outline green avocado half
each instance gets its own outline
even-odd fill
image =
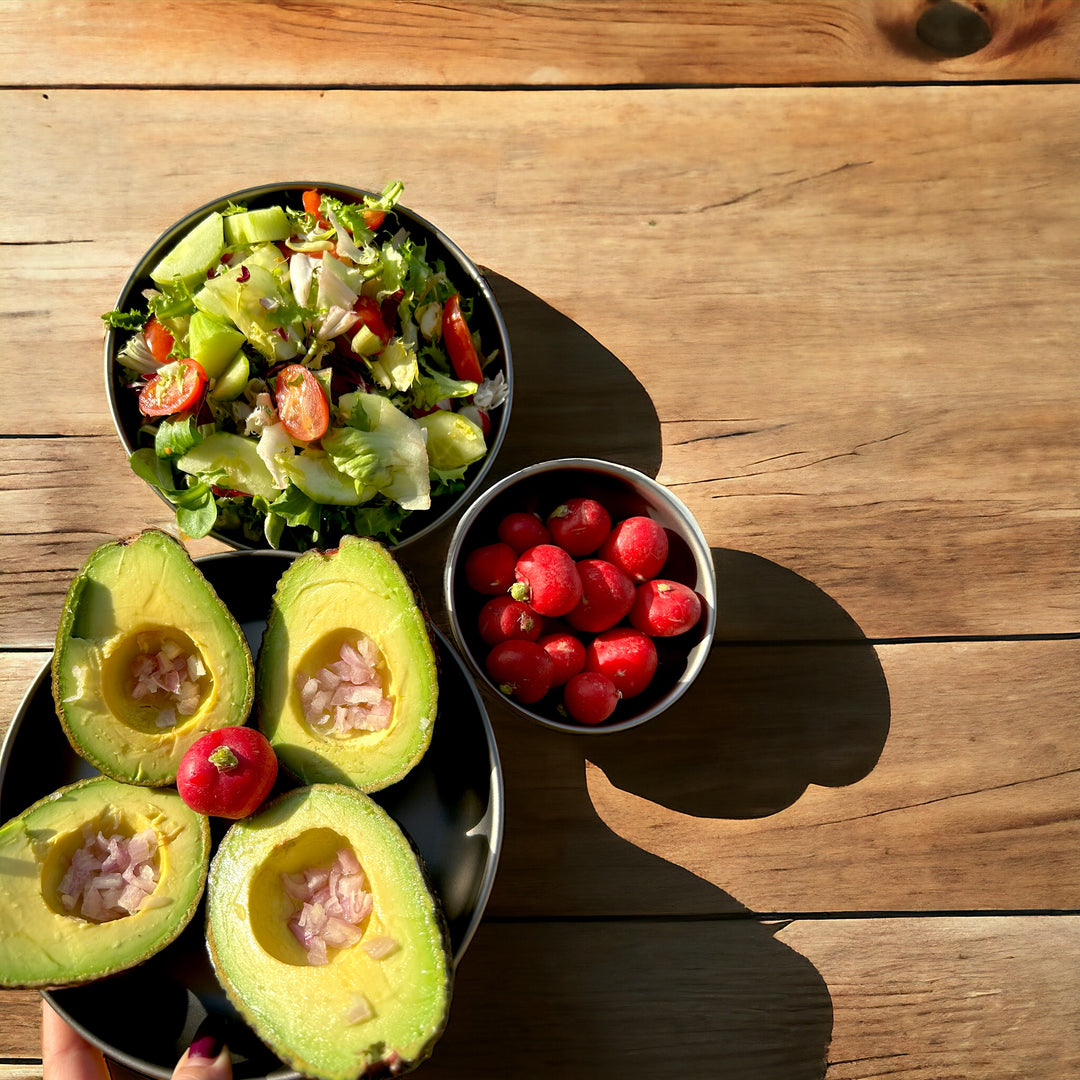
[[[345,536],[338,548],[328,552],[312,550],[294,560],[279,579],[257,661],[256,720],[273,746],[282,765],[304,783],[345,783],[369,793],[399,781],[420,761],[430,744],[438,705],[437,661],[425,616],[401,567],[387,549],[372,539]],[[305,708],[303,685],[337,667],[344,646],[362,647],[365,642],[374,649],[377,691],[389,702],[389,721],[383,727],[335,729],[330,722],[334,706]]]
[[[210,838],[208,819],[186,807],[177,791],[126,785],[100,775],[59,789],[0,827],[0,987],[58,987],[91,981],[127,969],[145,960],[174,940],[192,918],[203,892],[209,864]],[[157,882],[133,912],[104,920],[84,914],[85,887],[63,898],[72,885],[69,871],[75,859],[99,833],[106,840],[126,840],[151,829],[156,839],[149,862]]]
[[[372,798],[346,785],[316,785],[288,792],[250,818],[235,823],[221,841],[212,862],[207,887],[207,938],[212,965],[227,995],[254,1031],[282,1060],[306,1076],[330,1080],[404,1073],[427,1058],[446,1024],[451,996],[452,964],[445,923],[418,856],[396,822]],[[285,888],[286,879],[302,880],[330,867],[343,850],[359,863],[365,890],[370,894],[369,912],[358,925],[363,936],[350,944],[327,950],[324,963],[312,963],[289,923],[303,910],[304,902]]]
[[[253,701],[254,667],[244,633],[179,541],[159,529],[146,529],[141,534],[97,547],[70,585],[61,614],[52,664],[52,691],[59,719],[74,749],[104,774],[126,783],[154,786],[173,785],[181,758],[192,742],[211,729],[245,724]]]

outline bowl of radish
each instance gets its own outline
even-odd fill
[[[667,488],[633,468],[597,459],[566,457],[529,466],[495,483],[474,502],[460,520],[449,542],[443,592],[453,635],[482,685],[525,717],[556,730],[584,734],[608,734],[632,728],[661,714],[688,690],[709,656],[715,629],[716,581],[711,551],[692,513]]]

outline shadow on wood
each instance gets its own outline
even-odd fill
[[[701,817],[743,819],[774,814],[795,802],[810,784],[842,787],[862,779],[874,768],[885,745],[890,723],[889,691],[877,654],[847,613],[825,593],[800,576],[765,559],[743,552],[713,549],[718,583],[717,642],[694,687],[670,709],[651,723],[587,747],[587,755],[617,787],[677,811]]]
[[[485,923],[459,971],[450,1025],[422,1073],[431,1079],[469,1076],[472,1080],[553,1077],[569,1080],[626,1080],[627,1076],[671,1079],[727,1077],[731,1080],[821,1080],[834,1017],[829,992],[813,964],[772,936],[778,928],[743,919],[707,922]]]

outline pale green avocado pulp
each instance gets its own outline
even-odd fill
[[[254,672],[251,654],[241,629],[179,542],[160,530],[148,529],[140,535],[96,548],[70,586],[61,615],[52,665],[52,689],[58,715],[73,748],[105,774],[127,783],[158,786],[174,784],[181,757],[196,739],[211,729],[245,724],[253,700]],[[166,651],[193,660],[187,680],[195,685],[195,695],[181,699],[163,688],[142,694],[135,672],[142,658]]]
[[[437,662],[425,619],[406,577],[388,550],[372,539],[345,536],[339,548],[330,552],[309,551],[294,561],[279,580],[259,655],[256,695],[257,720],[285,768],[306,783],[345,783],[367,792],[377,791],[399,780],[421,760],[430,743],[437,710],[438,689]],[[383,730],[328,733],[306,720],[296,679],[301,672],[309,676],[337,660],[343,643],[354,645],[360,637],[367,637],[377,646],[383,694],[393,702],[390,724]]]
[[[284,1061],[304,1075],[325,1080],[349,1080],[370,1071],[407,1071],[428,1056],[445,1025],[451,996],[452,965],[443,918],[414,849],[393,819],[369,797],[344,785],[317,785],[290,791],[252,817],[234,824],[220,843],[211,865],[207,889],[207,938],[213,967],[229,998],[259,1037]],[[327,964],[312,966],[287,924],[299,904],[283,888],[281,875],[329,865],[341,849],[349,849],[359,861],[374,902],[371,913],[362,921],[363,938],[351,946],[329,950]],[[391,937],[397,948],[378,960],[363,948],[366,940]],[[362,1020],[349,1019],[358,999],[364,1000],[370,1014]]]
[[[186,806],[176,790],[136,787],[99,776],[59,789],[0,827],[0,985],[7,987],[42,987],[71,985],[97,979],[137,965],[172,942],[190,921],[201,898],[209,864],[210,838],[208,820]],[[128,838],[151,827],[157,835],[158,849],[155,858],[158,885],[135,913],[105,922],[95,922],[66,910],[58,890],[74,854],[85,842],[83,827],[89,824],[96,831]]]

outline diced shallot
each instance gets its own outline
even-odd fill
[[[320,732],[331,734],[343,734],[353,731],[379,731],[389,727],[393,712],[393,703],[385,694],[377,666],[378,650],[371,638],[361,635],[354,646],[348,642],[343,643],[337,660],[312,674],[298,672],[296,682],[305,719]]]
[[[362,946],[371,958],[375,960],[380,960],[396,951],[399,943],[393,938],[385,935],[375,935],[365,941]]]
[[[283,891],[300,905],[289,918],[289,927],[298,942],[304,947],[309,965],[327,964],[329,958],[328,949],[342,949],[357,943],[364,936],[360,926],[373,909],[373,897],[365,890],[366,878],[354,853],[344,848],[330,867],[312,867],[296,873],[281,875]]]
[[[198,710],[201,695],[198,680],[206,674],[205,666],[197,654],[185,654],[176,642],[167,639],[155,650],[147,643],[131,662],[130,671],[133,681],[130,694],[137,701],[157,694],[156,702],[165,702],[158,712],[155,721],[157,728],[175,727],[177,716],[190,716]]]
[[[156,887],[159,874],[152,861],[158,845],[154,829],[146,829],[130,837],[118,833],[107,836],[88,825],[84,827],[84,844],[73,853],[71,861],[58,889],[65,910],[89,920],[99,922],[110,921],[137,912]]]
[[[373,1017],[374,1012],[368,1000],[363,994],[357,993],[353,997],[349,1008],[346,1013],[346,1021],[351,1024],[360,1023]]]

